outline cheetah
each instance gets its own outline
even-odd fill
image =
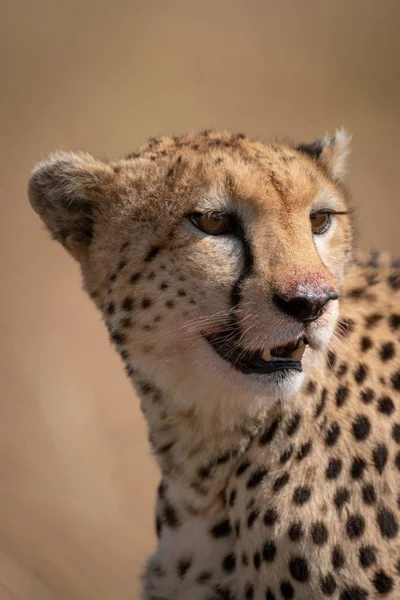
[[[400,263],[384,253],[359,254],[354,245],[354,210],[344,183],[351,138],[343,129],[309,144],[263,142],[240,134],[212,131],[152,139],[136,152],[119,160],[104,162],[84,153],[56,153],[33,168],[29,184],[29,200],[51,233],[80,264],[85,289],[99,310],[136,390],[148,425],[150,445],[162,474],[155,506],[158,546],[142,574],[144,600],[364,600],[400,598]]]

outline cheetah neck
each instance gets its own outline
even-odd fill
[[[161,470],[163,481],[168,483],[170,498],[193,514],[202,514],[211,512],[220,506],[221,498],[229,478],[238,467],[253,440],[261,430],[266,428],[278,418],[288,418],[298,410],[299,404],[304,404],[302,393],[288,403],[277,403],[271,408],[265,409],[255,416],[241,422],[240,426],[227,430],[209,422],[203,423],[194,410],[190,411],[171,412],[171,406],[176,406],[178,402],[172,402],[169,393],[163,393],[153,385],[141,381],[136,378],[134,382],[141,400],[141,407],[149,426],[149,438],[153,453]],[[317,394],[308,394],[307,399],[309,411],[315,410],[313,407],[316,402]]]

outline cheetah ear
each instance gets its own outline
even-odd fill
[[[28,195],[32,206],[42,219],[54,239],[58,240],[78,261],[84,258],[93,236],[93,231],[97,214],[101,209],[101,204],[115,197],[116,187],[115,183],[116,175],[113,168],[85,153],[55,153],[45,160],[36,165],[31,174],[28,190]]]
[[[325,168],[331,178],[338,183],[343,183],[346,174],[347,166],[347,159],[350,151],[352,136],[343,129],[335,131],[335,136],[332,138],[327,135],[322,138],[316,140],[310,144],[300,144],[296,149],[301,152],[307,154],[319,164]]]

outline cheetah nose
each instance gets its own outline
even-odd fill
[[[292,297],[287,297],[277,294],[274,295],[273,300],[276,306],[285,313],[301,322],[309,322],[314,321],[321,316],[325,307],[330,300],[337,300],[339,297],[338,293],[332,289],[317,293],[310,292]]]

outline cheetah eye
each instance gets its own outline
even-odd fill
[[[221,235],[229,233],[232,229],[233,219],[230,215],[222,213],[193,213],[188,216],[190,220],[197,228],[210,235]]]
[[[331,224],[331,213],[326,213],[320,212],[322,213],[312,213],[310,216],[311,225],[312,231],[314,235],[319,235],[325,233],[329,228]]]

